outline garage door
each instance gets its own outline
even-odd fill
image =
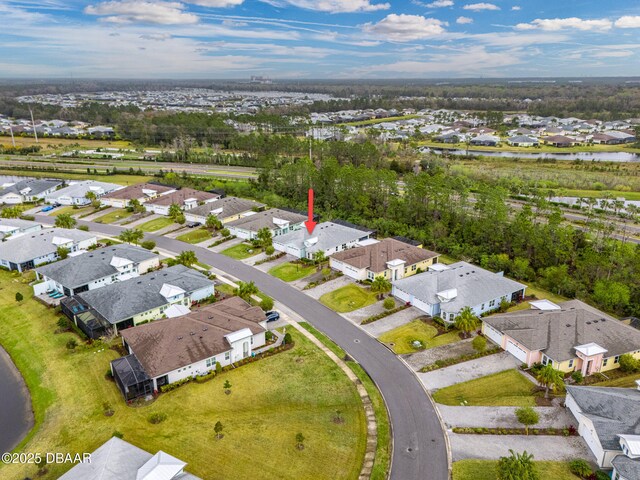
[[[502,334],[497,330],[491,326],[485,323],[485,325],[484,332],[486,336],[498,345],[501,346],[502,344]]]
[[[506,348],[507,346],[506,350],[513,355],[519,360],[523,362],[523,363],[526,362],[526,351],[522,349],[510,341],[507,341]]]

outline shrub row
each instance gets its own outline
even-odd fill
[[[452,432],[460,434],[472,434],[495,435],[526,435],[526,428],[498,428],[476,427],[453,427]],[[567,436],[576,436],[579,434],[574,426],[568,426],[563,428],[529,428],[529,434],[534,435]]]
[[[278,259],[286,255],[286,253],[284,252],[279,252],[279,253],[269,256],[261,260],[255,262],[254,265],[255,266],[270,262]]]
[[[499,347],[494,347],[483,352],[479,352],[470,354],[463,355],[446,359],[438,360],[435,363],[421,367],[420,372],[424,373],[428,372],[467,361],[476,359],[500,352],[502,349]]]
[[[310,282],[302,289],[305,290],[310,289],[320,285],[326,282],[334,279],[343,276],[343,272],[336,272],[335,275],[333,273],[327,276],[322,277],[319,281]]]
[[[396,313],[410,307],[406,304],[380,313],[376,315],[371,316],[365,319],[360,325],[365,325],[373,322]]]
[[[219,245],[223,243],[236,238],[236,236],[234,235],[230,235],[232,236],[225,237],[210,244],[207,248],[211,248]]]

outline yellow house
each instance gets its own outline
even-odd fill
[[[347,249],[332,255],[329,260],[331,268],[340,271],[346,275],[357,280],[373,279],[378,276],[382,276],[390,281],[397,280],[426,270],[437,261],[439,254],[418,247],[393,238],[387,238],[373,244]]]

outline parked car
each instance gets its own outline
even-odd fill
[[[54,209],[54,206],[50,205],[47,205],[41,209],[41,212],[48,212]]]
[[[189,228],[193,228],[201,226],[201,223],[197,222],[190,222],[189,224],[188,222],[186,226]]]
[[[280,319],[280,314],[276,311],[268,311],[270,312],[266,312],[266,314],[267,322],[271,322],[276,321]]]

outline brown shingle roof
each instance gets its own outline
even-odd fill
[[[111,192],[103,196],[103,198],[125,199],[127,200],[145,198],[145,195],[142,190],[155,190],[158,195],[176,189],[169,186],[147,183],[139,184],[128,186],[122,189]]]
[[[377,243],[370,245],[348,249],[332,255],[334,259],[348,264],[356,268],[367,268],[375,273],[382,272],[387,269],[386,263],[392,260],[399,259],[405,261],[407,266],[432,258],[437,257],[439,254],[390,238],[387,238]]]
[[[190,188],[181,188],[183,189],[164,195],[152,200],[148,201],[147,204],[160,205],[170,205],[175,204],[182,205],[186,199],[194,198],[199,202],[215,199],[220,197],[220,195],[202,191],[195,190]]]
[[[265,320],[265,313],[258,307],[253,307],[238,297],[233,297],[226,300],[201,308],[181,317],[160,320],[122,331],[122,336],[130,347],[149,376],[153,378],[224,352],[229,350],[230,346],[224,336],[248,327],[254,335],[265,330],[258,323]]]

